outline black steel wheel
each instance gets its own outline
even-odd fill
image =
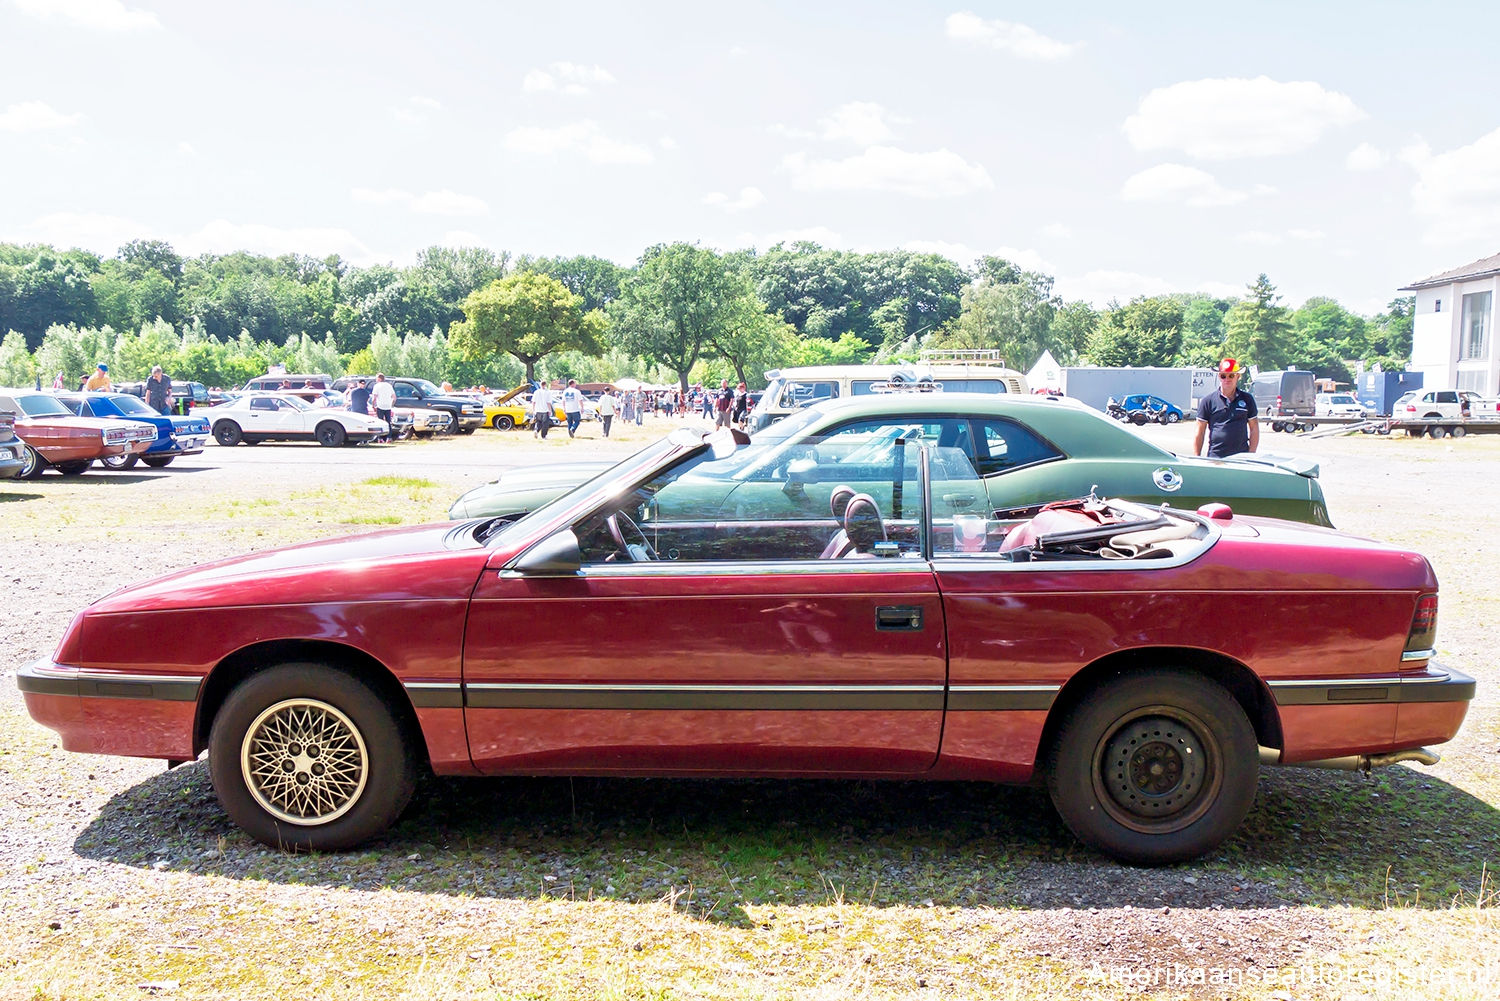
[[[318,424],[315,430],[315,436],[320,445],[327,447],[339,447],[345,443],[347,436],[345,428],[336,421],[328,420]]]
[[[254,838],[273,847],[298,850],[342,850],[379,835],[395,822],[413,794],[417,769],[410,743],[390,708],[374,690],[350,674],[319,663],[288,663],[254,674],[231,692],[211,726],[209,770],[215,790],[229,817]]]
[[[1047,781],[1052,800],[1063,820],[1082,842],[1124,861],[1144,865],[1160,865],[1192,859],[1214,849],[1238,827],[1253,802],[1259,769],[1257,737],[1242,708],[1224,688],[1202,676],[1183,671],[1164,670],[1118,677],[1093,690],[1065,719],[1050,750]]]
[[[241,441],[243,436],[240,427],[232,421],[224,420],[215,424],[212,429],[215,440],[222,446],[235,446]]]

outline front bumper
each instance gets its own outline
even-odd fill
[[[69,751],[186,760],[195,758],[197,750],[193,745],[194,722],[202,677],[187,675],[152,675],[86,670],[42,659],[18,668],[16,680],[33,720],[59,733],[63,748]]]

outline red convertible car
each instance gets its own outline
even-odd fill
[[[1359,767],[1436,758],[1423,746],[1453,737],[1474,694],[1474,681],[1433,661],[1438,583],[1423,556],[1306,525],[1236,516],[1222,504],[1191,511],[1088,498],[1051,505],[1024,522],[989,516],[975,504],[977,475],[960,449],[939,447],[908,422],[860,421],[811,442],[756,444],[735,431],[678,432],[528,515],[405,528],[278,549],[205,565],[114,592],[79,613],[52,656],[17,673],[30,712],[75,751],[191,760],[204,751],[222,807],[250,835],[272,846],[323,850],[349,848],[386,830],[407,804],[419,774],[838,776],[1045,782],[1065,823],[1086,843],[1130,863],[1161,864],[1207,853],[1235,830],[1251,806],[1261,763]],[[810,481],[843,477],[820,515],[793,501]],[[762,488],[767,477],[781,482],[785,505]],[[761,485],[738,504],[736,483]]]

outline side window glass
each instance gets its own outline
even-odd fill
[[[416,393],[414,388],[407,384],[397,383],[395,387],[398,399],[407,400],[412,400],[416,399]]]
[[[981,437],[976,444],[975,466],[981,475],[990,476],[1025,466],[1062,457],[1061,453],[1030,430],[1013,421],[1001,419],[990,419],[980,423]]]
[[[258,411],[273,411],[277,409],[275,405],[276,402],[274,398],[264,397],[253,397],[251,404],[251,409]]]

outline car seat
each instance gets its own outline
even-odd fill
[[[846,510],[850,501],[858,493],[855,489],[845,484],[834,487],[830,495],[830,505],[832,516],[840,526],[831,538],[820,555],[819,559],[838,559],[846,555],[851,547],[848,534],[843,526]]]
[[[859,558],[873,556],[876,544],[887,539],[885,525],[876,501],[869,494],[859,493],[850,499],[844,515],[845,530],[850,543],[850,550],[844,554],[844,558]]]

